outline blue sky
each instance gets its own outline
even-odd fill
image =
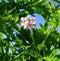
[[[39,14],[35,13],[34,15],[36,16],[36,27],[39,28],[40,27],[39,24],[40,23],[44,25],[45,21],[43,17],[44,16],[42,16]]]

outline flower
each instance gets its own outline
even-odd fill
[[[36,24],[35,19],[35,17],[31,17],[33,18],[30,18],[30,23],[32,24]]]
[[[29,21],[28,26],[28,28],[30,31],[36,27],[31,23]]]
[[[30,19],[27,15],[26,17],[21,17],[21,27],[24,27],[25,30],[27,28],[31,31],[33,31],[31,30],[35,28],[36,21],[35,23],[35,17],[30,17]]]

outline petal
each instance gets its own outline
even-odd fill
[[[36,24],[36,22],[34,21],[30,21],[31,24]]]
[[[25,25],[24,28],[25,29],[28,27]]]
[[[32,17],[29,19],[35,21],[35,17]]]
[[[29,21],[25,21],[25,25],[27,25],[28,27]]]
[[[21,21],[25,21],[25,18],[23,17],[21,17]]]
[[[23,22],[21,22],[21,26],[24,26],[26,24]]]
[[[30,18],[30,23],[32,24],[36,24],[35,19],[35,17],[31,17],[33,18]]]
[[[28,21],[28,17],[25,17],[25,21]]]

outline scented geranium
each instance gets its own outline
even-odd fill
[[[35,21],[35,17],[31,17],[27,16],[25,17],[21,17],[21,27],[24,27],[24,29],[28,28],[31,32],[33,28],[34,30],[35,28],[36,22]]]

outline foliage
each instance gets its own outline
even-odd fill
[[[60,61],[60,52],[59,54],[60,50],[60,31],[59,33],[57,29],[60,27],[60,2],[59,0],[54,1],[56,0],[5,0],[7,1],[3,0],[0,3],[0,60],[3,61]],[[45,23],[44,25],[40,24],[40,28],[37,29],[33,29],[33,34],[30,34],[32,33],[28,30],[30,29],[22,29],[24,28],[20,26],[20,21],[21,17],[27,17],[25,16],[30,15],[34,16],[35,12],[36,13],[42,16],[43,16],[44,20],[45,18]],[[33,42],[33,38],[34,40],[34,45]]]

